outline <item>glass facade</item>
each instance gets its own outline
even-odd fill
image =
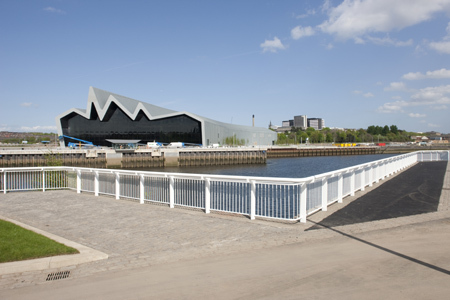
[[[144,143],[156,141],[161,143],[180,142],[198,144],[202,144],[201,122],[186,115],[181,115],[155,120],[149,120],[141,110],[135,120],[130,119],[115,103],[111,103],[106,114],[101,122],[99,118],[94,106],[92,104],[91,115],[89,120],[75,113],[69,114],[61,119],[62,130],[64,135],[92,142],[94,145],[105,146],[112,146],[106,139],[138,140],[142,140],[138,143]],[[75,141],[65,138],[65,144]]]

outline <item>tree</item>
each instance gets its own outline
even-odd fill
[[[390,130],[393,134],[397,135],[399,133],[398,130],[397,126],[396,125],[392,125],[390,126]]]

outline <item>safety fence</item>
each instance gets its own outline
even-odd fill
[[[143,203],[151,202],[167,205],[171,208],[177,206],[201,209],[208,213],[215,211],[249,216],[252,220],[256,218],[267,218],[281,220],[306,222],[306,217],[319,210],[325,211],[329,205],[335,202],[342,202],[344,197],[354,195],[356,191],[362,191],[369,186],[419,162],[436,161],[449,161],[450,151],[420,151],[396,156],[304,178],[287,178],[231,176],[202,174],[172,173],[66,167],[18,168],[8,168],[0,169],[0,190],[4,193],[16,191],[71,189],[78,193],[85,192],[94,193],[94,195],[109,195],[119,199],[129,199]]]

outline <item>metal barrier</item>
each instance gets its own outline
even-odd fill
[[[8,168],[0,169],[0,188],[2,192],[60,189],[73,189],[78,193],[85,192],[113,196],[117,199],[129,199],[144,203],[149,202],[165,204],[171,207],[180,206],[201,209],[208,213],[215,211],[249,216],[253,221],[256,217],[281,220],[306,222],[306,216],[320,210],[326,211],[328,206],[335,202],[342,202],[344,197],[354,195],[356,191],[364,191],[365,187],[370,186],[389,176],[418,162],[427,161],[449,161],[450,151],[421,151],[392,157],[305,178],[276,178],[170,173],[66,167],[18,168]]]

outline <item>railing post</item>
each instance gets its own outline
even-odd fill
[[[4,194],[8,193],[7,192],[7,173],[5,169],[4,171],[4,175],[3,173],[4,178],[3,182],[4,186]]]
[[[174,208],[175,192],[174,185],[175,183],[174,178],[173,176],[169,176],[169,206],[170,208]]]
[[[351,172],[350,185],[350,196],[354,196],[355,194],[355,186],[356,176],[355,172],[356,173],[354,169]]]
[[[144,204],[145,188],[144,190],[145,186],[144,188],[145,179],[142,173],[140,176],[140,204]]]
[[[344,175],[340,174],[338,176],[338,201],[336,202],[341,203],[343,202],[343,176]]]
[[[42,169],[42,188],[44,193],[45,191],[45,184],[46,186],[45,177],[45,169]]]
[[[322,206],[321,210],[323,211],[327,211],[328,201],[328,179],[327,177],[322,179],[322,185],[321,189],[322,199]]]
[[[99,173],[98,171],[94,171],[94,195],[97,196],[99,195]]]
[[[307,183],[305,182],[301,184],[300,193],[300,222],[302,223],[306,223],[306,219],[307,215],[306,209],[307,205],[306,206],[307,198]]]
[[[380,167],[380,163],[377,163],[375,169],[375,183],[378,183],[380,179],[380,169],[379,171]]]
[[[209,178],[205,178],[205,213],[210,213],[210,180]]]
[[[370,165],[369,174],[369,182],[368,186],[371,187],[373,186],[373,174],[374,170],[373,165]]]
[[[118,200],[120,199],[120,175],[119,173],[115,173],[115,199]]]
[[[76,170],[77,176],[77,193],[81,193],[81,170],[79,169]]]
[[[256,184],[254,180],[252,180],[251,182],[250,180],[251,188],[250,206],[250,218],[251,220],[255,220],[256,210]]]
[[[361,191],[365,191],[366,181],[366,169],[365,171],[366,166],[365,165],[362,169],[361,176],[361,184],[360,189]]]

